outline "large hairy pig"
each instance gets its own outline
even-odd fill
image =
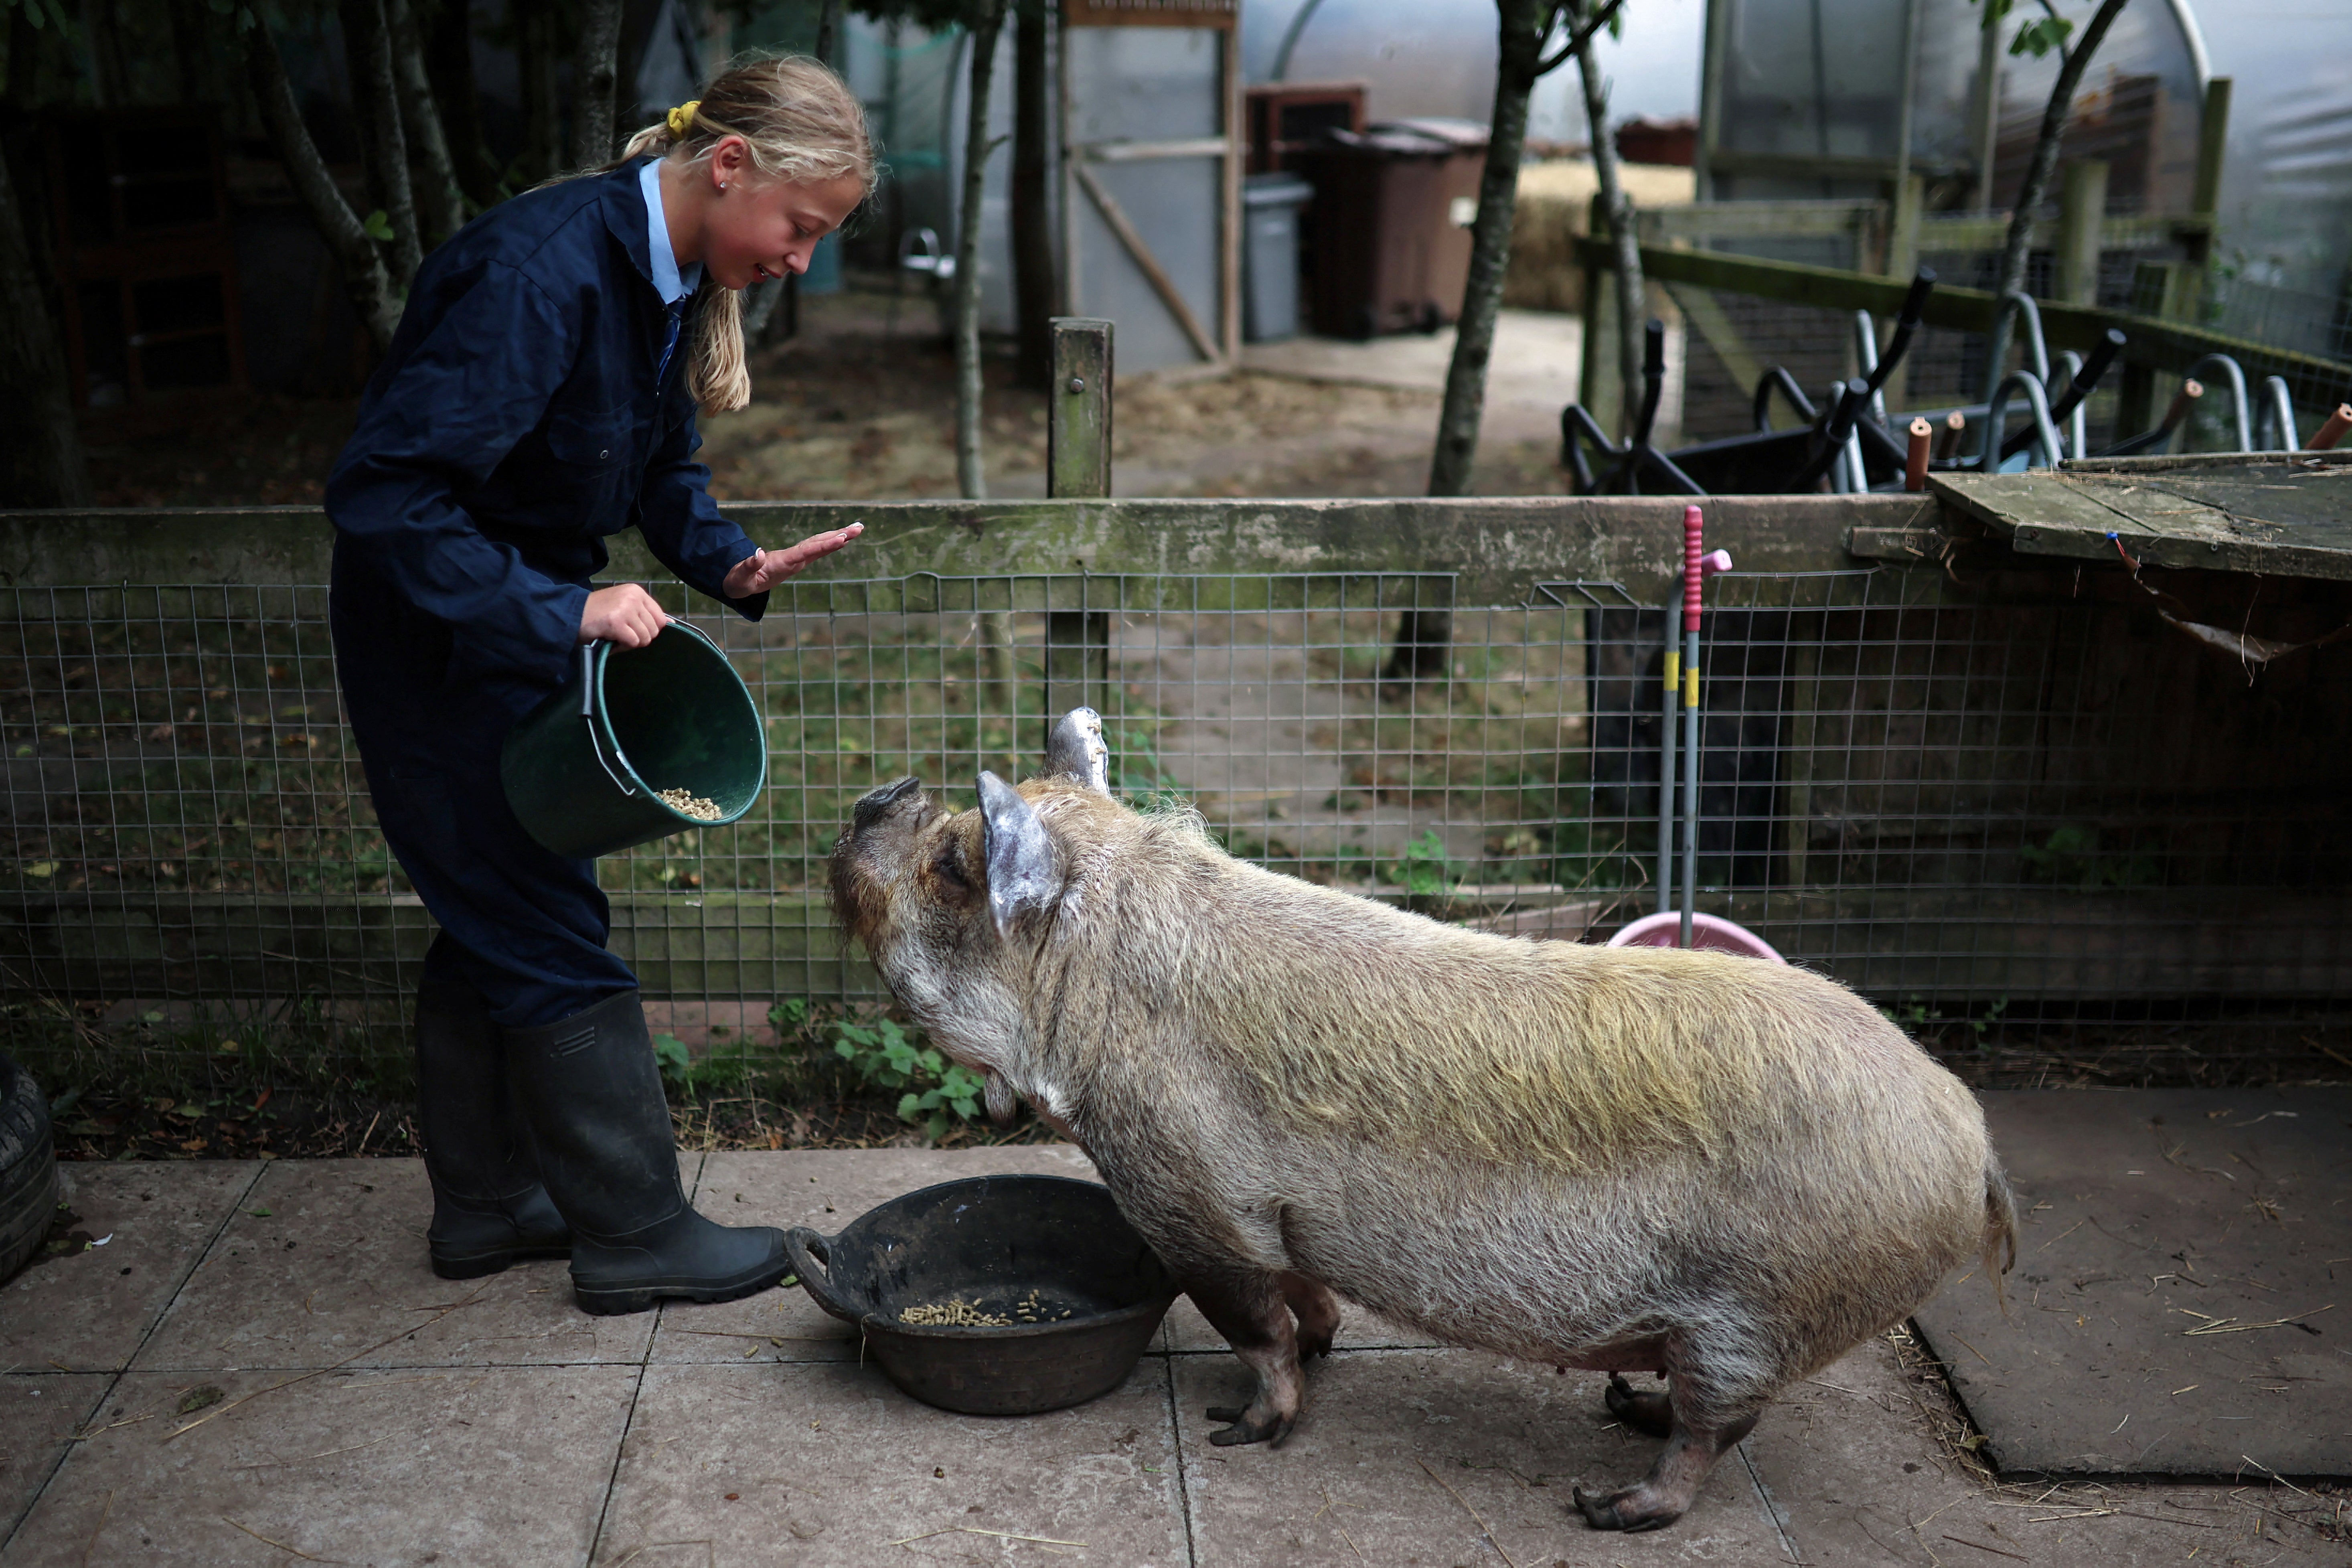
[[[1610,1380],[1609,1410],[1666,1444],[1642,1483],[1575,1504],[1596,1529],[1650,1529],[1671,1522],[1779,1391],[1907,1315],[1959,1264],[1979,1258],[1993,1277],[2014,1257],[2012,1199],[1972,1095],[1869,1005],[1828,978],[1740,956],[1517,940],[1466,931],[1255,868],[1222,853],[1192,815],[1138,815],[1100,787],[1099,742],[1075,738],[1064,724],[1065,773],[1013,787],[981,773],[981,809],[950,815],[907,778],[862,798],[831,859],[835,908],[907,1008],[948,1055],[991,1076],[991,1102],[1009,1110],[1008,1088],[1087,1150],[1118,1204],[1257,1380],[1246,1408],[1210,1410],[1218,1444],[1282,1440],[1303,1409],[1301,1358],[1330,1348],[1341,1298],[1444,1340],[1548,1364],[1665,1374],[1664,1394]]]

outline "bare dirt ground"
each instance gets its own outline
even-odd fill
[[[954,496],[952,356],[929,301],[863,289],[804,301],[800,335],[752,355],[754,400],[746,409],[703,423],[713,491],[721,500],[917,499]],[[1424,493],[1440,397],[1427,387],[1341,384],[1247,371],[1221,378],[1125,377],[1118,384],[1115,420],[1116,490],[1126,495],[1404,496]],[[299,399],[272,394],[210,392],[81,415],[97,502],[110,507],[316,503],[355,415],[357,397]],[[991,494],[1013,498],[1044,494],[1045,395],[1015,386],[1011,358],[992,343],[988,353],[985,436]],[[1548,424],[1558,413],[1500,406],[1490,411],[1475,479],[1480,494],[1561,494]]]
[[[927,301],[859,290],[807,301],[799,337],[753,356],[754,400],[747,409],[704,423],[713,492],[724,500],[901,499],[955,496],[952,355]],[[1324,383],[1247,371],[1223,377],[1122,376],[1117,386],[1114,425],[1115,490],[1126,496],[1401,496],[1425,493],[1440,397],[1431,389]],[[1031,498],[1044,494],[1045,395],[1016,386],[1011,359],[992,352],[987,364],[986,462],[991,495]],[[1545,421],[1497,412],[1480,453],[1475,489],[1482,494],[1562,494]]]

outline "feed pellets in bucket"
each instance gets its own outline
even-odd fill
[[[532,837],[554,853],[577,859],[606,855],[692,827],[726,825],[747,814],[766,782],[766,741],[758,705],[715,642],[683,621],[672,621],[649,645],[634,650],[602,641],[583,647],[573,679],[517,723],[504,744],[500,771],[509,805]]]

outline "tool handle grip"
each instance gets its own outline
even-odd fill
[[[1684,601],[1683,622],[1685,631],[1696,631],[1699,628],[1702,599],[1703,563],[1703,516],[1701,508],[1695,504],[1685,506],[1684,519]]]

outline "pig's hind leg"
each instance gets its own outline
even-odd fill
[[[1284,1284],[1291,1276],[1234,1270],[1209,1279],[1187,1278],[1184,1285],[1194,1304],[1256,1378],[1255,1395],[1246,1406],[1213,1406],[1205,1411],[1209,1419],[1231,1424],[1211,1434],[1212,1444],[1224,1446],[1265,1442],[1277,1445],[1288,1435],[1303,1408],[1304,1379],[1299,1359],[1299,1336]],[[1337,1309],[1331,1307],[1331,1319],[1336,1325]],[[1320,1348],[1328,1349],[1328,1332]]]
[[[1744,1344],[1675,1334],[1665,1346],[1669,1385],[1665,1395],[1635,1390],[1613,1374],[1606,1399],[1610,1410],[1629,1426],[1664,1436],[1666,1443],[1648,1475],[1636,1486],[1600,1498],[1574,1489],[1574,1504],[1592,1529],[1639,1531],[1667,1526],[1687,1510],[1719,1458],[1749,1433],[1780,1381],[1769,1352]]]

